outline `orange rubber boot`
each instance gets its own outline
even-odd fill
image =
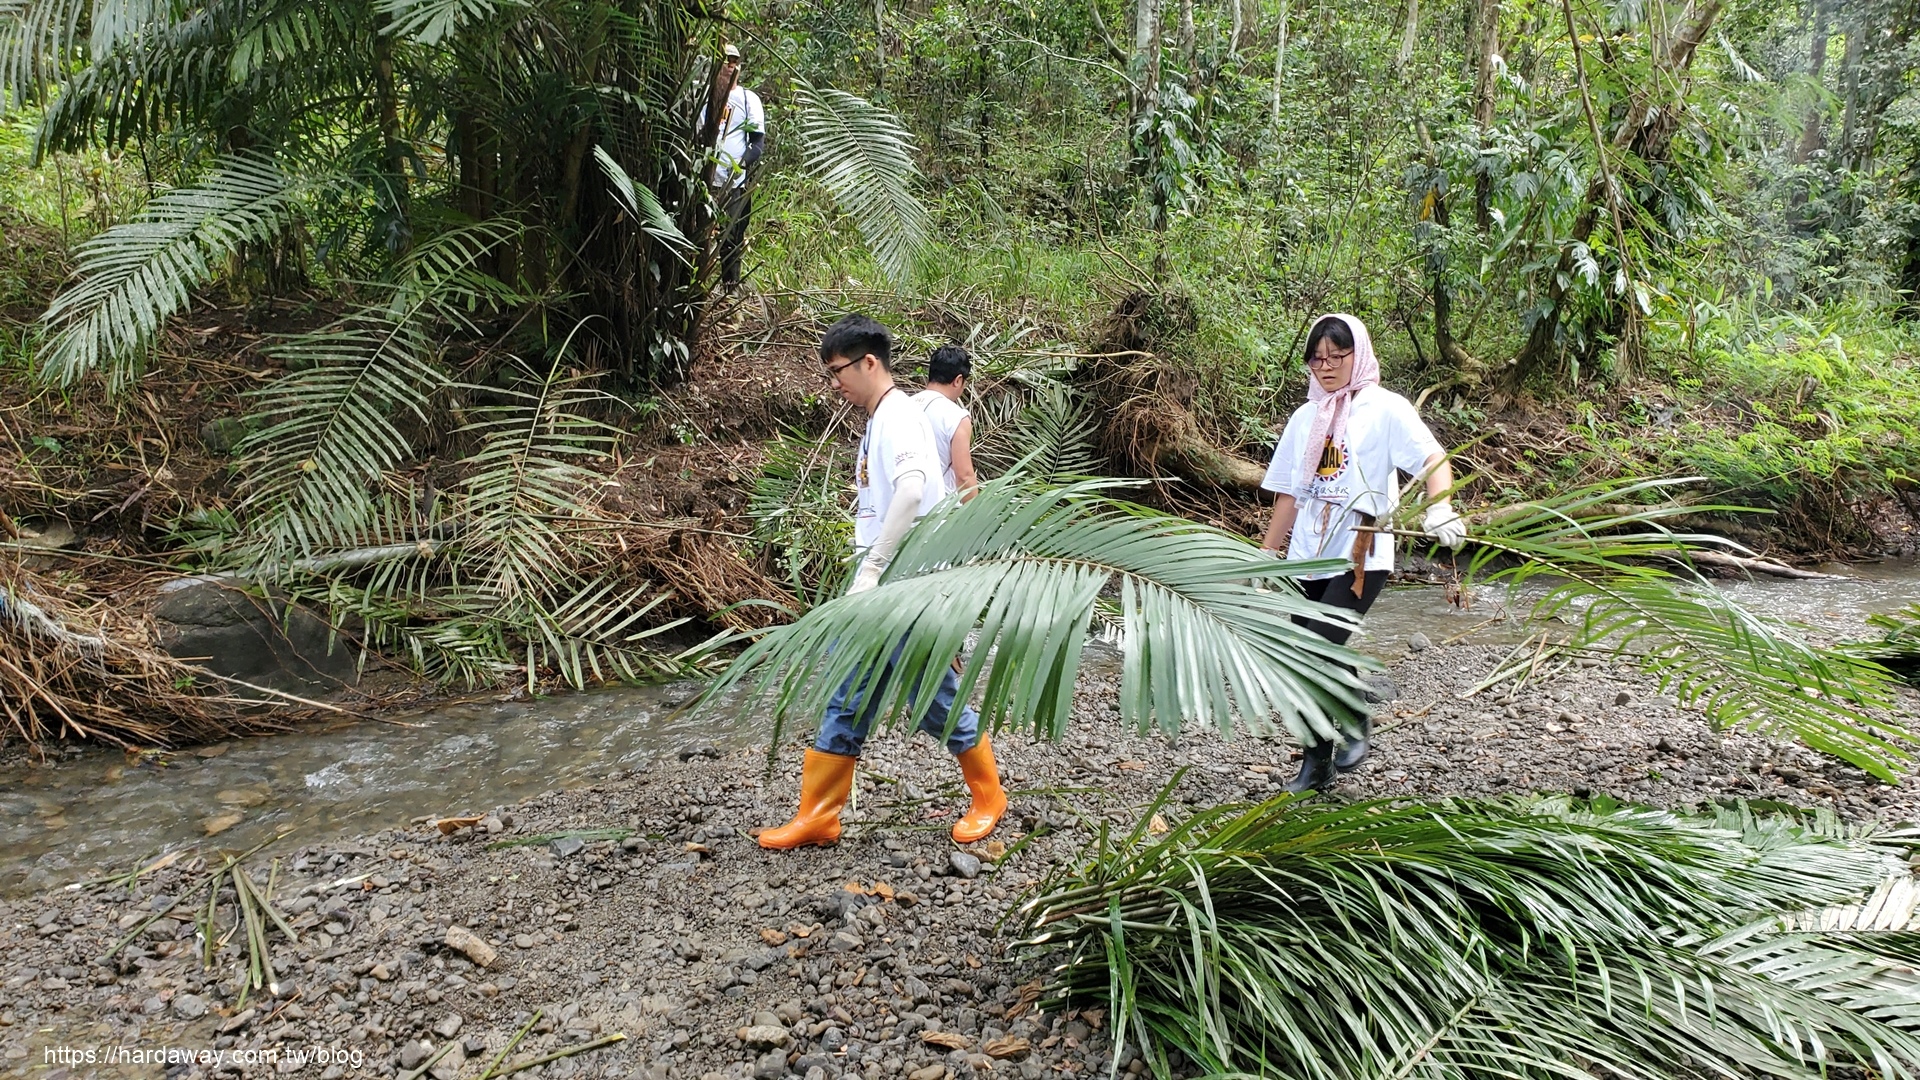
[[[952,836],[956,843],[966,844],[982,840],[991,833],[1007,808],[1008,800],[999,780],[996,764],[987,734],[983,731],[974,747],[956,756],[972,796],[971,807],[952,829]]]
[[[858,758],[809,749],[805,754],[801,783],[800,805],[796,816],[784,826],[763,830],[755,837],[762,848],[784,850],[811,845],[823,846],[836,843],[841,835],[840,814],[848,799]]]

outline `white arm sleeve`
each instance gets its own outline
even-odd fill
[[[864,556],[851,591],[857,593],[873,587],[891,560],[901,541],[919,515],[925,480],[923,472],[911,471],[895,477],[892,499],[881,525],[879,535]]]

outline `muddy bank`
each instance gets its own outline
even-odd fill
[[[199,876],[183,864],[148,876],[135,891],[56,892],[0,903],[0,1062],[9,1073],[39,1076],[394,1075],[454,1041],[435,1076],[474,1076],[539,1009],[543,1016],[512,1056],[532,1057],[624,1033],[626,1040],[542,1066],[548,1077],[971,1077],[1086,1075],[1109,1064],[1102,1016],[1040,1014],[1029,1000],[1050,959],[1010,949],[995,924],[1040,877],[1079,854],[1105,823],[1129,825],[1177,766],[1188,766],[1173,808],[1268,795],[1292,768],[1287,743],[1194,734],[1174,745],[1117,730],[1112,687],[1095,678],[1084,690],[1074,735],[1051,746],[1008,735],[998,741],[1014,804],[995,839],[958,859],[945,831],[962,805],[957,769],[925,739],[875,738],[840,847],[778,855],[757,849],[748,831],[784,820],[796,792],[799,753],[786,753],[769,779],[761,750],[687,746],[637,772],[502,807],[446,807],[495,819],[448,838],[422,823],[319,846],[285,840],[276,892],[301,941],[279,946],[280,996],[233,1008],[234,956],[202,973],[189,920],[162,920],[108,966],[96,958]],[[1638,675],[1609,667],[1575,668],[1509,707],[1457,698],[1507,652],[1506,646],[1454,646],[1405,654],[1392,665],[1399,698],[1382,707],[1380,751],[1339,789],[1345,797],[1578,791],[1682,807],[1729,794],[1829,807],[1854,820],[1920,820],[1920,783],[1890,787],[1793,747],[1746,735],[1717,735]],[[103,1065],[108,1046],[226,1052],[220,1066]],[[495,955],[484,968],[445,943],[451,926],[471,929]],[[628,830],[628,835],[498,846],[564,830]],[[62,1050],[97,1052],[93,1065],[61,1064]],[[1920,716],[1920,696],[1904,693],[1903,713]]]

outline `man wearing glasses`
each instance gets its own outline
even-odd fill
[[[921,406],[893,384],[890,334],[871,318],[850,314],[828,329],[819,348],[825,376],[844,399],[868,415],[856,462],[858,493],[855,542],[860,561],[849,595],[874,589],[911,524],[947,494],[932,428]],[[840,814],[850,793],[856,765],[892,671],[891,661],[864,702],[854,690],[867,673],[855,672],[834,694],[822,719],[814,748],[807,752],[803,768],[799,811],[786,825],[759,833],[759,845],[776,850],[835,843],[841,835]],[[954,713],[959,677],[949,667],[919,728],[944,741],[959,763],[972,798],[970,808],[952,828],[952,838],[961,845],[986,838],[1008,806],[993,753],[976,711],[964,704]]]
[[[719,247],[723,288],[730,292],[739,285],[746,232],[752,212],[749,172],[764,152],[765,120],[762,102],[755,92],[740,85],[741,55],[737,47],[729,43],[723,47],[723,63],[719,78],[726,89],[726,103],[718,128],[714,187],[722,231]]]

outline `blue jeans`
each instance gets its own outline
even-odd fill
[[[843,682],[830,701],[822,718],[815,745],[816,750],[843,756],[856,757],[860,755],[897,660],[904,649],[904,639],[886,663],[868,701],[863,703],[856,699],[856,686],[868,672],[856,671]],[[959,676],[948,666],[939,684],[933,702],[918,727],[938,739],[944,738],[951,753],[957,756],[973,748],[979,741],[978,713],[969,705],[963,704],[950,734],[946,730],[958,690]]]

